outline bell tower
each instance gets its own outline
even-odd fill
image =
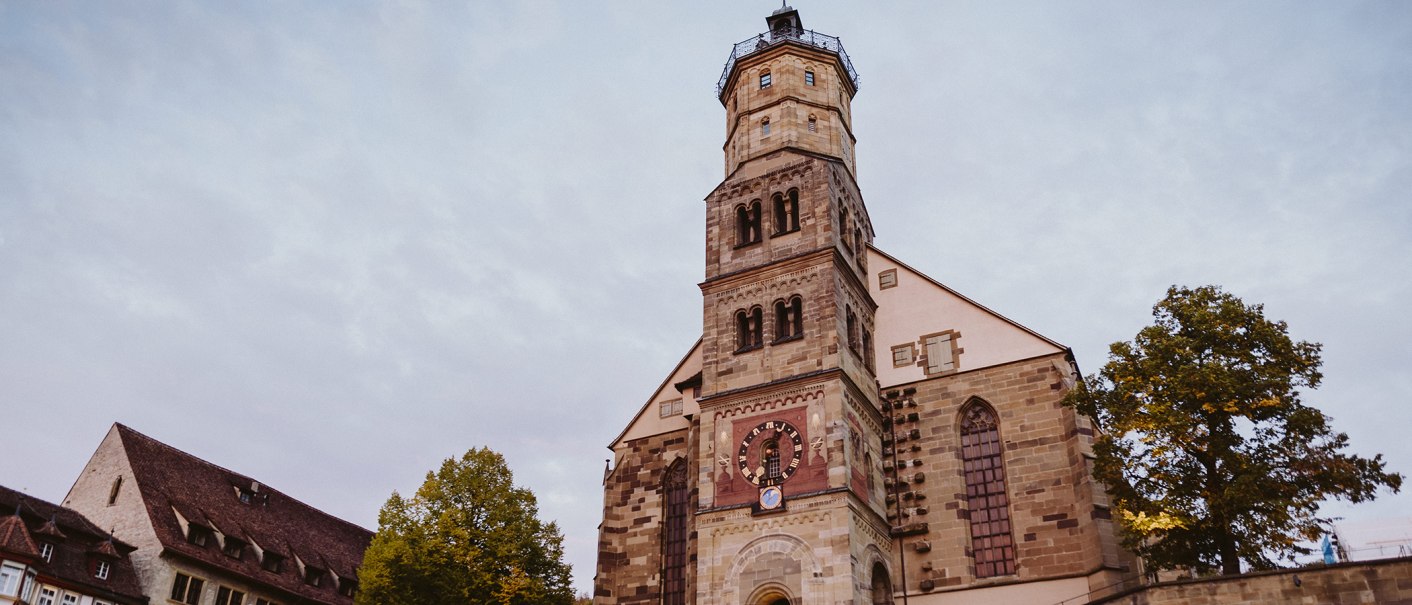
[[[703,326],[697,511],[695,517],[698,553],[696,603],[873,603],[876,595],[891,595],[892,558],[882,479],[883,421],[873,359],[874,304],[867,287],[866,252],[874,233],[857,184],[850,106],[860,80],[838,38],[804,29],[799,13],[786,5],[766,18],[766,31],[734,45],[718,84],[717,94],[726,111],[725,180],[706,198],[706,269],[703,283]]]

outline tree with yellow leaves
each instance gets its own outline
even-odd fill
[[[1108,486],[1128,546],[1158,568],[1239,574],[1243,567],[1265,569],[1311,551],[1300,543],[1315,540],[1331,521],[1319,515],[1320,503],[1330,498],[1358,502],[1372,499],[1380,486],[1399,490],[1403,476],[1386,471],[1380,454],[1370,459],[1347,453],[1348,435],[1332,431],[1326,414],[1301,402],[1301,390],[1318,388],[1321,344],[1291,340],[1285,322],[1265,319],[1262,305],[1250,305],[1212,285],[1193,289],[1173,286],[1154,308],[1155,324],[1141,330],[1133,341],[1111,344],[1109,361],[1096,375],[1088,376],[1066,401],[1094,419],[1100,430],[1094,445],[1094,476]]]

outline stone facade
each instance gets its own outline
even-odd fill
[[[1344,563],[1331,566],[1259,572],[1238,576],[1188,580],[1141,587],[1099,600],[1093,601],[1091,605],[1259,605],[1275,603],[1297,605],[1412,605],[1412,559],[1401,558],[1375,561]]]
[[[837,39],[802,29],[797,12],[785,8],[767,18],[768,33],[735,46],[719,96],[726,111],[726,179],[705,198],[706,262],[702,293],[702,337],[613,443],[614,461],[607,472],[594,602],[745,605],[889,603],[901,595],[920,604],[997,601],[1046,605],[1113,583],[1130,563],[1116,545],[1104,495],[1089,477],[1086,457],[1092,433],[1088,422],[1060,403],[1077,373],[1066,348],[961,296],[874,248],[872,223],[855,177],[851,106],[858,82]],[[982,511],[971,510],[962,449],[961,413],[982,405],[993,420],[988,463],[1004,472],[986,480],[995,494]],[[991,551],[995,539],[1008,545],[1002,572],[978,573],[977,543]],[[672,509],[672,474],[683,465],[691,470],[687,507]],[[1003,523],[984,526],[1000,537],[972,536],[973,514],[1001,516]],[[686,528],[687,548],[674,550],[671,537]]]

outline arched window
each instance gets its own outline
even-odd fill
[[[848,348],[856,355],[859,355],[859,345],[858,322],[855,313],[847,305],[845,308],[846,322],[846,335]]]
[[[775,302],[775,338],[776,342],[802,337],[803,331],[802,296],[794,296],[787,300],[779,300]]]
[[[747,204],[743,204],[736,207],[737,235],[737,246],[752,244],[761,241],[761,205],[759,200],[754,200]]]
[[[787,194],[776,193],[772,198],[773,203],[774,233],[777,235],[799,230],[799,193],[797,189],[790,189]]]
[[[870,371],[874,371],[873,348],[871,332],[864,328],[861,332],[862,340],[861,344],[864,366]]]
[[[777,439],[769,439],[762,444],[760,457],[762,465],[765,470],[763,478],[772,484],[777,482],[781,473],[779,443]]]
[[[668,605],[684,605],[686,601],[687,530],[688,502],[687,467],[684,459],[679,458],[667,468],[662,485],[664,510],[662,530],[663,566],[663,604]]]
[[[972,400],[963,410],[961,416],[961,448],[971,540],[971,550],[977,579],[1014,574],[1016,570],[1016,561],[1008,507],[1008,499],[996,413],[991,407],[978,400]]]
[[[871,599],[873,605],[891,605],[893,602],[891,584],[886,568],[881,562],[877,562],[872,566]]]
[[[868,489],[867,497],[870,501],[876,492],[876,481],[873,460],[870,453],[865,452],[864,457],[864,464],[865,468],[867,491]]]
[[[853,248],[849,242],[849,216],[846,209],[840,208],[838,212],[839,229],[838,234],[839,239],[850,252]]]
[[[736,312],[737,342],[737,352],[747,351],[762,346],[763,342],[762,326],[763,322],[763,309],[757,305],[749,310],[741,310]]]

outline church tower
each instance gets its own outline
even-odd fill
[[[890,593],[891,546],[880,470],[883,424],[872,349],[876,306],[868,291],[866,258],[873,230],[855,179],[850,103],[858,89],[858,77],[838,38],[804,29],[798,12],[785,6],[767,18],[767,31],[734,46],[717,89],[726,112],[725,179],[706,199],[707,220],[699,408],[697,542],[696,603],[869,603]]]
[[[610,445],[594,598],[598,605],[961,605],[975,603],[1039,605],[1086,600],[1113,593],[1135,574],[1132,557],[1118,547],[1108,496],[1088,471],[1094,426],[1062,401],[1079,374],[1068,348],[975,302],[874,247],[870,215],[857,186],[851,104],[860,81],[838,38],[805,29],[798,13],[786,6],[766,18],[766,31],[733,46],[718,84],[718,98],[725,110],[724,179],[705,199],[706,227],[701,336]]]

